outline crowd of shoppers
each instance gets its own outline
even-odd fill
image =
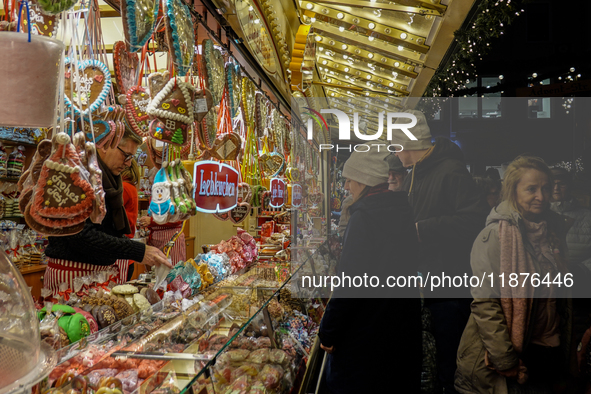
[[[470,289],[441,289],[423,292],[424,305],[428,308],[432,333],[435,338],[438,376],[435,393],[583,393],[585,383],[574,355],[586,351],[576,348],[589,324],[591,311],[585,298],[591,273],[591,210],[582,207],[572,195],[572,179],[568,171],[558,168],[550,169],[542,159],[529,155],[519,156],[505,168],[503,180],[492,167],[481,177],[472,177],[467,169],[461,149],[449,139],[432,137],[424,115],[418,111],[406,110],[416,116],[417,124],[409,130],[418,139],[411,141],[400,131],[394,130],[393,142],[405,148],[394,156],[374,151],[353,153],[345,164],[343,172],[351,203],[343,206],[342,217],[343,251],[337,272],[352,273],[387,267],[399,274],[401,266],[424,275],[470,275],[497,278]],[[430,385],[418,385],[425,376],[424,368],[416,357],[430,351],[415,333],[420,331],[421,304],[397,297],[378,299],[343,298],[343,294],[337,289],[327,307],[319,332],[321,347],[330,353],[325,378],[329,393],[425,392]],[[364,339],[358,340],[360,328],[347,323],[353,311],[362,311],[358,316],[363,325]],[[371,375],[360,369],[360,360],[371,360]],[[564,286],[567,275],[579,281],[579,286]],[[542,281],[514,279],[526,277],[551,280]],[[388,376],[386,380],[375,379],[370,376]]]

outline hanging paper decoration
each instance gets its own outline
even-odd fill
[[[117,83],[118,89],[121,94],[126,94],[130,88],[136,85],[136,77],[138,73],[139,63],[139,57],[136,53],[128,52],[125,43],[122,41],[116,41],[113,47],[113,58],[115,77]]]
[[[70,9],[74,7],[78,0],[36,0],[40,8],[46,13],[52,15],[56,15],[62,12]]]
[[[77,116],[81,114],[86,116],[90,112],[95,112],[106,99],[111,89],[111,75],[106,65],[98,60],[90,60],[78,61],[75,68],[73,62],[70,58],[66,58],[65,65],[65,83],[64,87],[65,95],[65,101],[68,107],[72,108]],[[74,91],[71,90],[73,85]]]
[[[30,19],[31,28],[30,30],[32,34],[50,37],[54,37],[57,31],[59,24],[59,20],[56,15],[49,15],[43,12],[43,11],[36,2],[28,1],[29,9],[29,18],[22,18],[22,31],[29,31],[28,25]]]
[[[152,35],[157,18],[159,9],[159,0],[120,0],[123,27],[125,38],[131,52],[137,52],[145,45]]]
[[[194,87],[190,84],[184,82],[178,77],[173,78],[164,83],[163,75],[159,73],[154,73],[149,77],[152,99],[147,108],[148,115],[156,117],[150,124],[150,135],[158,140],[180,146],[184,145],[188,142],[187,135],[188,135],[187,128],[193,121],[193,99],[195,91]]]
[[[185,76],[191,68],[195,52],[195,39],[194,28],[190,11],[187,5],[180,0],[164,0],[165,8],[167,38],[175,69],[178,75]]]

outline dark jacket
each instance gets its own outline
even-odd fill
[[[107,203],[107,213],[101,224],[95,224],[88,218],[83,229],[80,233],[74,235],[61,237],[48,237],[49,242],[46,248],[45,253],[48,257],[95,265],[105,266],[114,264],[117,259],[127,259],[142,262],[145,252],[145,245],[125,237],[123,232],[115,230],[112,213]]]
[[[429,271],[431,275],[443,272],[448,276],[470,274],[469,256],[473,241],[485,224],[485,220],[490,208],[466,168],[462,151],[457,145],[445,138],[438,138],[431,154],[414,166],[412,172],[405,179],[405,189],[408,193],[409,202],[414,211],[414,220],[418,225],[418,233],[420,238],[419,251],[419,269],[425,276]],[[451,290],[448,285],[445,292],[426,293],[426,297],[454,297],[469,296],[468,289]]]
[[[350,276],[367,274],[380,276],[380,286],[376,289],[336,289],[322,319],[319,334],[322,344],[328,347],[333,346],[335,350],[328,360],[326,376],[328,386],[332,393],[364,393],[391,392],[392,382],[403,382],[413,388],[404,392],[419,392],[422,353],[421,342],[420,309],[419,290],[413,287],[407,294],[408,298],[360,298],[366,296],[395,295],[396,289],[381,288],[388,275],[416,275],[416,239],[413,229],[412,214],[404,192],[384,192],[364,197],[350,207],[351,215],[346,232],[338,273]],[[357,298],[339,298],[344,295]]]

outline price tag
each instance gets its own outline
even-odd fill
[[[203,98],[201,99],[196,99],[194,102],[194,112],[198,114],[200,113],[204,113],[208,112],[207,101],[207,99]]]

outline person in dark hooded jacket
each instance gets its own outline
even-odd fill
[[[470,260],[471,247],[478,233],[484,228],[486,216],[490,209],[483,196],[467,170],[461,149],[448,139],[438,138],[433,145],[429,127],[422,112],[413,110],[405,111],[417,117],[417,124],[409,130],[418,140],[410,140],[402,131],[396,130],[392,142],[403,146],[403,150],[396,153],[404,166],[413,170],[406,177],[404,187],[408,194],[408,200],[414,211],[415,230],[419,243],[419,270],[426,276],[450,277],[471,275]],[[470,303],[471,299],[469,287],[455,287],[446,281],[442,286],[431,292],[426,291],[426,304],[430,309],[433,322],[433,333],[436,341],[439,381],[446,393],[454,393],[454,375],[456,367],[456,354],[460,339],[470,313]]]
[[[321,322],[319,333],[322,348],[329,353],[325,373],[326,383],[331,394],[352,393],[388,393],[398,391],[408,393],[420,393],[422,352],[419,290],[415,287],[402,288],[390,288],[384,285],[388,276],[417,276],[416,263],[416,238],[414,234],[412,213],[404,192],[393,192],[388,190],[388,164],[384,160],[388,152],[380,153],[373,149],[368,152],[354,152],[344,166],[343,175],[347,179],[346,188],[351,191],[354,201],[349,208],[351,214],[345,234],[343,248],[337,271],[339,276],[378,276],[381,284],[373,288],[368,278],[368,286],[335,289]]]

